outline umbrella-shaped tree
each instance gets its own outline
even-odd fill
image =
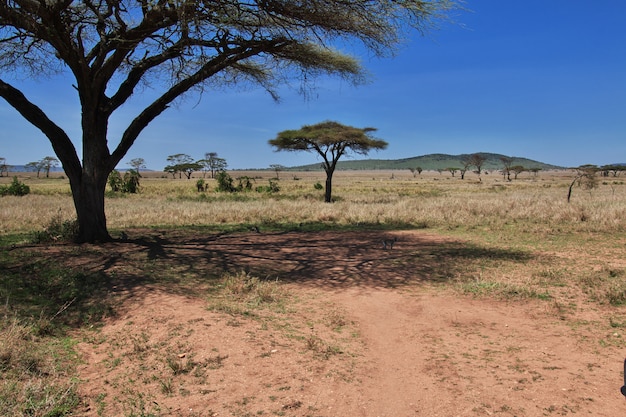
[[[359,128],[344,125],[334,121],[327,121],[313,125],[306,125],[297,130],[286,130],[279,133],[275,139],[269,140],[269,144],[278,150],[315,152],[321,156],[323,160],[322,166],[326,172],[325,195],[325,202],[332,202],[332,177],[341,156],[351,152],[357,154],[365,155],[371,150],[385,149],[389,143],[371,136],[376,129],[371,127]]]

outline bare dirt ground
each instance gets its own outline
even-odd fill
[[[80,391],[86,400],[82,416],[260,416],[556,416],[565,415],[620,416],[626,414],[626,401],[620,394],[624,352],[612,345],[601,345],[598,340],[623,336],[604,326],[576,326],[576,322],[594,322],[607,313],[596,308],[585,311],[579,319],[560,320],[544,300],[508,301],[470,298],[438,285],[454,267],[438,248],[443,238],[420,231],[389,232],[400,239],[392,251],[383,251],[378,244],[381,232],[247,233],[200,237],[182,242],[169,232],[144,240],[108,244],[108,250],[116,256],[103,259],[101,267],[109,272],[128,273],[128,260],[142,258],[155,263],[155,268],[172,268],[172,274],[196,274],[219,265],[223,270],[250,270],[258,277],[264,271],[275,271],[289,297],[283,309],[261,307],[234,314],[209,309],[210,297],[201,291],[175,290],[176,286],[146,285],[114,289],[121,300],[115,317],[108,318],[102,327],[83,332],[77,349],[84,362],[80,369]]]

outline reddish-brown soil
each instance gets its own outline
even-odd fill
[[[435,235],[416,231],[391,233],[401,238],[392,251],[383,251],[378,244],[380,232],[248,233],[202,238],[182,243],[175,237],[162,236],[149,245],[143,240],[109,245],[118,255],[106,265],[107,271],[124,270],[125,259],[144,256],[160,269],[170,265],[178,273],[188,273],[180,259],[194,259],[193,273],[219,265],[226,270],[276,271],[288,296],[285,309],[251,308],[245,315],[209,310],[210,296],[201,291],[175,291],[176,286],[150,285],[118,290],[122,302],[115,317],[107,319],[101,328],[81,332],[78,350],[83,360],[80,370],[80,391],[85,400],[82,416],[128,416],[369,416],[545,416],[580,415],[612,417],[626,415],[626,402],[620,393],[624,352],[604,340],[622,337],[621,330],[581,325],[574,319],[560,320],[544,300],[508,301],[470,298],[431,282],[440,281],[453,266],[436,264],[445,258],[435,249],[442,239]],[[580,323],[592,322],[604,314],[596,308],[580,319]],[[424,253],[422,265],[415,261],[416,253]]]

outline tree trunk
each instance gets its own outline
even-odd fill
[[[76,239],[78,243],[88,243],[105,242],[112,240],[107,228],[105,210],[105,189],[109,175],[116,165],[109,153],[106,140],[107,126],[105,119],[96,117],[89,119],[83,114],[83,167],[72,174],[68,173],[78,222],[78,235]]]
[[[106,222],[104,198],[106,180],[102,181],[102,177],[107,178],[108,173],[100,172],[95,175],[89,175],[84,169],[80,178],[76,179],[70,179],[74,203],[76,211],[79,230],[75,240],[79,243],[89,242],[91,243],[111,241],[112,239],[108,232]]]
[[[327,176],[325,184],[325,202],[327,203],[331,203],[332,201],[332,176],[333,172],[327,172]]]

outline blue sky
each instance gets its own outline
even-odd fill
[[[318,157],[309,153],[274,152],[267,142],[280,131],[328,120],[355,126],[378,128],[376,136],[389,142],[388,150],[370,153],[369,158],[398,159],[433,153],[457,154],[479,152],[491,152],[524,157],[562,166],[626,162],[626,0],[600,0],[593,2],[578,0],[467,0],[465,4],[469,11],[457,12],[453,23],[443,23],[424,37],[414,34],[392,59],[360,58],[372,77],[367,85],[356,87],[336,79],[321,79],[316,82],[318,88],[308,100],[287,88],[281,91],[282,100],[277,104],[262,90],[204,92],[203,97],[191,96],[166,112],[144,131],[119,167],[124,168],[130,159],[140,157],[145,159],[149,168],[161,171],[169,154],[185,153],[199,160],[208,152],[217,152],[233,169],[265,168],[272,164],[290,166],[319,162]],[[0,155],[11,165],[23,164],[54,154],[48,140],[0,98]],[[71,81],[59,77],[34,81],[11,81],[46,112],[74,138],[80,138],[79,111]],[[131,104],[123,108],[125,113],[110,123],[110,141],[115,143],[129,118],[139,109]]]

